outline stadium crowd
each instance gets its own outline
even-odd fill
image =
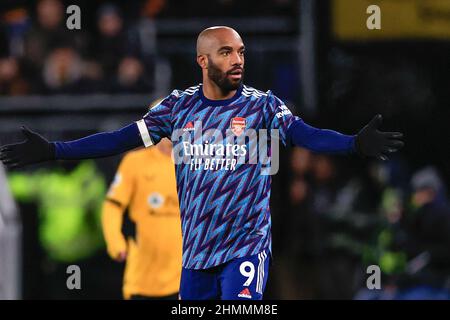
[[[81,30],[69,30],[66,26],[66,20],[69,16],[66,12],[66,8],[69,4],[59,0],[41,0],[39,1],[6,1],[0,17],[0,95],[57,94],[122,93],[148,93],[154,88],[154,73],[156,49],[156,34],[154,22],[155,17],[166,16],[175,18],[186,14],[194,14],[200,7],[205,15],[205,10],[199,3],[186,8],[181,1],[149,0],[132,1],[124,7],[124,3],[103,1],[96,3],[83,3],[82,19]],[[235,15],[242,10],[233,10],[239,1],[218,1],[206,12],[209,17],[219,12],[223,14],[231,13]],[[293,1],[278,0],[258,1],[258,13],[274,13],[272,4],[278,5],[282,13]]]
[[[157,9],[144,3],[141,17],[132,23],[125,23],[121,10],[117,5],[105,3],[97,9],[95,25],[91,28],[82,27],[81,30],[69,30],[66,26],[66,8],[60,0],[43,0],[37,2],[35,7],[16,7],[3,13],[2,20],[0,62],[0,95],[53,94],[83,94],[103,92],[108,93],[141,93],[150,92],[153,87],[153,75],[154,35],[145,28]],[[141,41],[141,36],[145,36],[145,45]]]

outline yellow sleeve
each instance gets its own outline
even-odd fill
[[[127,250],[127,243],[121,231],[123,218],[123,214],[130,201],[134,188],[133,165],[130,155],[126,155],[122,161],[108,192],[102,208],[102,227],[108,253],[113,259],[117,259],[120,252],[123,252]]]
[[[127,251],[127,246],[126,241],[121,231],[123,213],[123,209],[110,202],[106,200],[103,205],[102,214],[102,226],[108,253],[112,259],[116,259],[119,257],[119,253]]]

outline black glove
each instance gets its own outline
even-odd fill
[[[378,114],[356,135],[356,143],[355,145],[357,153],[364,157],[375,157],[381,160],[388,160],[388,154],[398,151],[399,148],[403,147],[404,143],[400,140],[403,136],[403,134],[398,132],[382,132],[377,129],[381,124],[382,120],[382,116]]]
[[[54,144],[50,143],[44,138],[38,134],[22,126],[22,132],[26,138],[24,142],[2,146],[0,149],[0,159],[7,168],[16,168],[31,164],[47,161],[55,159],[55,149]]]

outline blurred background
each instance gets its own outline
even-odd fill
[[[175,88],[184,89],[201,81],[201,74],[195,60],[195,43],[198,32],[211,25],[229,25],[240,33],[246,45],[246,84],[265,91],[270,89],[294,111],[312,125],[354,134],[378,112],[384,116],[383,130],[404,132],[406,145],[403,150],[386,162],[314,154],[301,148],[282,149],[279,173],[273,177],[272,197],[273,245],[274,258],[265,299],[450,299],[450,211],[448,202],[450,177],[448,124],[450,119],[450,1],[310,0],[226,0],[186,1],[174,0],[76,1],[81,10],[81,30],[68,30],[66,8],[75,1],[46,0],[36,1],[2,0],[0,6],[0,145],[22,140],[19,127],[25,125],[52,140],[75,139],[95,132],[116,129],[140,118],[154,99],[165,96]],[[0,299],[120,299],[123,266],[110,260],[107,256],[100,224],[100,208],[121,156],[91,161],[69,161],[6,172],[0,167]],[[67,267],[73,264],[80,266],[82,273],[82,289],[69,291],[66,286]],[[368,30],[366,8],[374,3],[381,8],[381,30]],[[367,290],[368,265],[379,265],[382,273],[380,290]],[[123,233],[130,229],[125,221]]]

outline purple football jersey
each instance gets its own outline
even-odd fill
[[[159,142],[162,137],[169,137],[173,142],[178,194],[181,214],[183,241],[183,267],[191,269],[204,269],[219,265],[232,259],[254,255],[264,250],[271,251],[271,221],[269,203],[270,199],[271,175],[265,171],[270,165],[272,143],[276,136],[285,146],[287,142],[287,131],[291,123],[296,119],[282,101],[270,92],[263,92],[244,85],[240,87],[232,98],[224,100],[210,100],[203,95],[202,85],[197,85],[183,91],[175,90],[147,113],[137,124],[145,146],[150,146]]]

